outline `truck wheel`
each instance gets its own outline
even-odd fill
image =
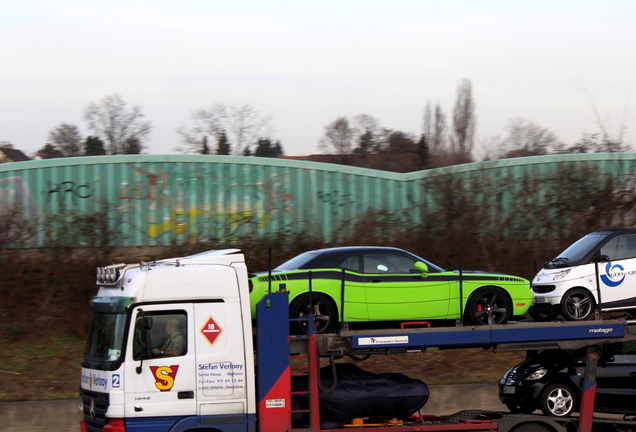
[[[310,294],[303,294],[293,301],[290,310],[290,318],[304,318],[308,316],[310,312],[314,314],[314,319],[317,334],[327,333],[331,331],[335,325],[337,320],[337,315],[335,307],[329,298],[322,294],[312,293],[310,302]],[[293,330],[302,334],[307,334],[307,321],[292,322]]]
[[[511,432],[549,432],[551,431],[547,427],[540,424],[525,423],[511,430]]]
[[[468,300],[466,308],[466,313],[469,323],[473,325],[485,325],[502,324],[506,323],[511,315],[512,309],[510,302],[505,294],[500,288],[494,287],[484,287],[475,291]]]
[[[536,405],[527,403],[523,404],[517,404],[507,403],[506,406],[511,413],[516,414],[530,414],[534,412],[536,408]]]
[[[561,301],[562,314],[565,319],[569,321],[580,321],[589,319],[593,314],[595,303],[593,296],[588,290],[580,288],[574,288],[565,293]]]
[[[540,409],[545,415],[561,417],[567,417],[571,415],[575,408],[577,400],[574,392],[568,384],[554,383],[546,387],[542,392],[540,396]]]

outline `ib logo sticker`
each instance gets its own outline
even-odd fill
[[[153,376],[155,380],[155,386],[162,392],[166,391],[170,391],[174,384],[179,365],[173,365],[169,366],[150,366]]]
[[[625,277],[625,272],[623,267],[619,264],[615,264],[607,263],[605,270],[605,274],[600,275],[602,282],[606,285],[610,287],[616,287],[620,285],[624,281]],[[621,279],[614,279],[619,277]]]

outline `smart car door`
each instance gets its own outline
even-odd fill
[[[415,267],[416,260],[403,255],[388,253],[371,253],[363,255],[363,264],[366,298],[370,321],[378,321],[395,320],[402,321],[446,318],[448,313],[449,295],[449,281],[444,278],[439,278],[432,274],[424,274]]]
[[[619,308],[623,307],[636,306],[636,234],[625,234],[614,237],[601,248],[599,254],[599,258],[608,262],[598,262],[599,275],[598,279],[601,293],[601,300],[604,308]]]

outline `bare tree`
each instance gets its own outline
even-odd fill
[[[456,163],[466,163],[472,160],[472,153],[474,142],[475,121],[474,108],[474,103],[472,95],[472,88],[469,80],[463,80],[457,88],[457,97],[455,106],[453,112],[453,133],[451,137],[452,147],[452,152]]]
[[[563,144],[555,146],[555,153],[564,154],[589,153],[597,153],[602,152],[613,153],[629,151],[629,146],[621,141],[622,137],[612,138],[607,134],[602,132],[600,133],[583,133],[580,139],[574,144],[568,147]]]
[[[188,128],[182,127],[177,130],[185,146],[178,150],[187,153],[202,153],[203,138],[207,136],[213,137],[218,143],[222,139],[226,140],[223,145],[228,144],[235,155],[243,155],[246,149],[256,146],[260,138],[270,138],[272,133],[271,118],[267,116],[262,116],[249,105],[241,105],[227,106],[220,102],[207,109],[201,109],[192,113],[191,118],[193,125]]]
[[[429,160],[429,166],[432,168],[444,166],[448,165],[449,151],[447,144],[447,132],[446,117],[439,103],[433,108],[430,101],[427,101],[424,111],[423,120],[423,135],[428,146]]]
[[[502,149],[502,157],[507,158],[529,156],[549,154],[551,150],[559,148],[560,144],[556,135],[547,129],[525,119],[517,117],[510,119],[507,127],[508,135],[501,141]]]
[[[48,143],[56,148],[66,157],[71,157],[82,156],[82,138],[77,126],[65,123],[62,123],[49,132]]]
[[[601,133],[588,134],[584,134],[579,142],[583,147],[588,146],[592,152],[608,152],[612,153],[629,151],[629,145],[624,143],[625,125],[628,115],[629,99],[626,101],[623,114],[623,119],[618,133],[615,137],[609,132],[605,121],[602,120],[592,96],[586,92],[593,112],[596,123]],[[575,145],[574,148],[582,148]]]
[[[386,130],[382,128],[379,121],[370,115],[366,114],[360,114],[353,118],[354,141],[357,145],[352,152],[356,153],[369,154],[379,152],[386,146],[387,136]]]
[[[356,133],[355,129],[351,126],[347,117],[343,116],[336,119],[326,126],[324,127],[325,131],[319,142],[319,148],[326,153],[334,153],[342,156],[342,163],[346,163],[348,154],[349,156],[352,152],[352,145]]]
[[[425,108],[424,117],[423,132],[429,144],[431,153],[442,153],[446,151],[446,131],[447,133],[446,117],[441,108],[439,103],[436,104],[434,110],[432,110],[430,101],[428,101]]]
[[[117,93],[105,97],[98,103],[92,103],[84,110],[84,118],[93,134],[106,143],[106,152],[111,155],[118,154],[126,154],[126,149],[133,149],[140,152],[143,147],[143,141],[148,138],[152,128],[149,122],[142,121],[144,116],[139,106],[134,106],[129,110],[125,101]],[[135,146],[130,146],[131,140],[135,140]]]

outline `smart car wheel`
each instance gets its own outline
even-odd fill
[[[512,309],[510,301],[504,292],[500,288],[494,287],[485,287],[477,290],[472,294],[467,303],[466,312],[469,322],[473,325],[487,325],[502,324],[506,323],[511,315]]]
[[[563,297],[561,302],[562,314],[565,319],[569,321],[577,321],[589,319],[594,310],[595,302],[590,292],[581,288],[575,288],[568,291]]]
[[[311,295],[311,304],[309,294],[303,294],[293,301],[291,306],[290,313],[290,318],[303,318],[308,316],[310,312],[314,314],[314,320],[316,327],[316,333],[326,333],[330,332],[336,323],[337,319],[336,309],[330,299],[324,295],[315,293]],[[303,334],[307,334],[307,321],[299,321],[292,324],[292,329]]]
[[[575,408],[577,400],[576,401],[576,396],[571,387],[566,384],[557,383],[547,386],[542,392],[540,398],[540,410],[546,415],[562,417],[567,417],[571,415]]]

